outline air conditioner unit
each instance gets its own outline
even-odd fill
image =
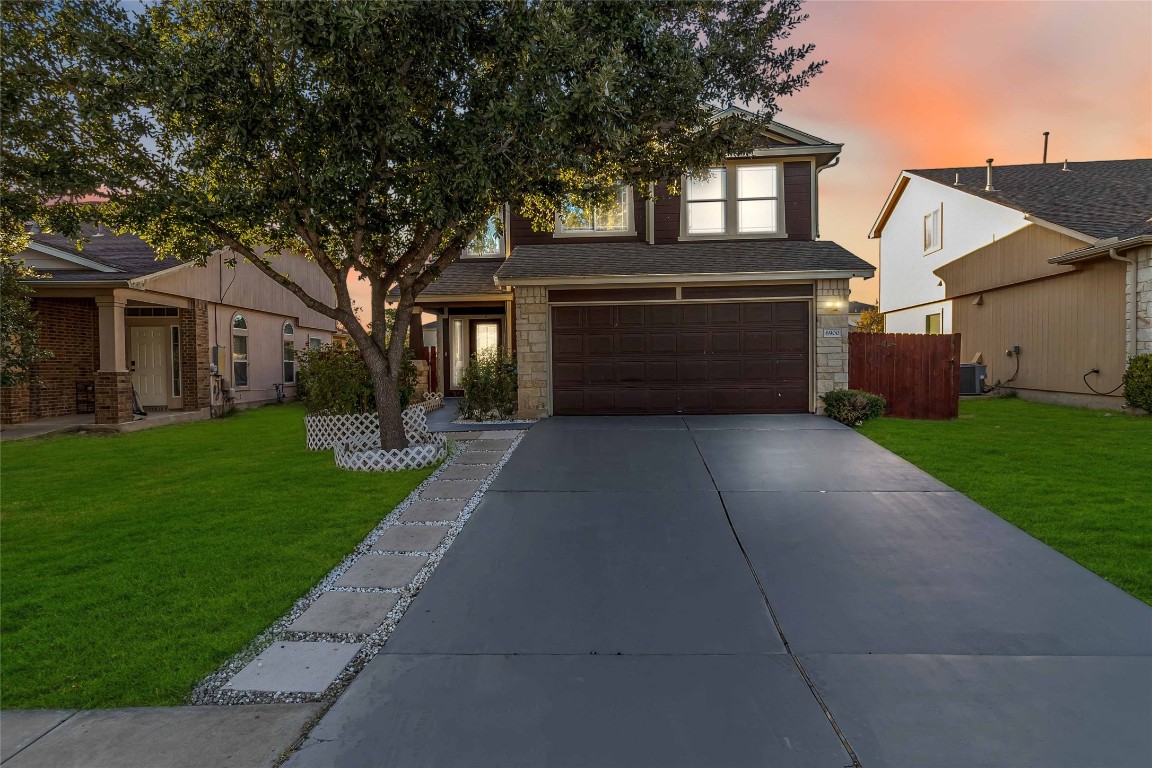
[[[984,384],[986,377],[986,364],[966,363],[960,365],[960,395],[979,395],[984,394]]]

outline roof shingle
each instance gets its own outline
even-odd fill
[[[1152,213],[1152,159],[1069,162],[1065,171],[1062,163],[998,166],[992,167],[992,192],[985,192],[987,166],[912,170],[908,173],[946,185],[1098,239],[1116,236],[1146,222]],[[954,184],[958,173],[960,184]]]

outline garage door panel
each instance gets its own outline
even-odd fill
[[[806,302],[733,302],[710,304],[670,304],[553,307],[552,362],[554,412],[558,414],[803,412],[809,409],[810,361],[810,303]]]

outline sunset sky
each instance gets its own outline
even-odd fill
[[[1152,157],[1152,2],[849,2],[818,0],[805,6],[810,19],[798,28],[792,39],[816,44],[815,57],[829,62],[809,88],[781,102],[777,120],[845,146],[839,166],[821,174],[820,234],[876,264],[879,244],[866,238],[875,217],[902,169],[982,165],[988,157],[1003,165],[1041,162],[1044,130],[1050,131],[1049,160],[1095,160]],[[853,300],[875,301],[878,279],[853,281]]]

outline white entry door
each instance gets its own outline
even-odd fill
[[[135,368],[132,378],[133,384],[142,406],[167,406],[168,402],[166,348],[166,336],[167,328],[163,326],[130,328],[131,349],[130,360],[134,361]]]

